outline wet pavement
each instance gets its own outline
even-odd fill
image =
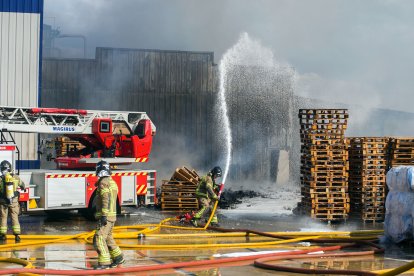
[[[312,232],[317,231],[346,231],[383,229],[382,223],[370,224],[363,224],[356,221],[348,221],[344,223],[330,225],[294,215],[276,215],[269,213],[244,213],[230,209],[226,210],[219,210],[220,227],[225,228],[250,229],[269,232],[300,231]],[[97,262],[97,255],[92,245],[86,243],[82,240],[72,240],[66,242],[21,248],[4,249],[0,250],[0,257],[17,258],[27,260],[37,267],[55,269],[91,269]],[[209,259],[231,253],[246,253],[260,251],[278,250],[282,249],[276,246],[263,248],[191,248],[183,250],[159,249],[123,249],[126,261],[124,267],[161,264],[167,263]],[[286,264],[295,266],[313,268],[357,269],[369,271],[396,267],[404,264],[414,259],[414,251],[411,245],[400,246],[392,245],[385,245],[386,250],[384,255],[347,258],[323,259],[309,259],[298,261],[285,261]],[[76,212],[64,212],[59,214],[49,215],[41,213],[33,215],[22,215],[20,218],[23,234],[61,235],[75,234],[94,230],[96,223],[88,220]],[[292,273],[274,271],[257,268],[250,264],[241,263],[237,266],[207,267],[201,270],[197,268],[175,269],[152,272],[144,275],[179,274],[195,275],[300,275]],[[116,225],[120,226],[148,224],[157,224],[165,218],[177,216],[177,212],[165,212],[152,208],[124,208],[124,215],[118,216]],[[184,241],[160,239],[149,237],[145,239],[123,239],[117,243],[136,245],[143,244],[176,244]],[[234,238],[208,238],[208,243],[246,242],[246,237],[236,237]],[[206,237],[189,237],[185,240],[185,244],[195,244],[206,243]],[[16,264],[1,263],[1,268],[22,267]],[[180,231],[169,229],[162,233],[191,233],[192,231]],[[265,241],[271,239],[265,238],[256,238],[248,241]],[[13,244],[15,240],[8,240],[6,244]]]

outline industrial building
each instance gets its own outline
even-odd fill
[[[413,240],[414,138],[397,136],[412,135],[414,113],[327,102],[296,96],[296,69],[273,62],[273,52],[260,59],[259,63],[244,62],[236,55],[227,67],[210,51],[97,47],[93,56],[87,55],[87,37],[80,33],[67,33],[43,22],[44,0],[0,0],[0,205],[1,216],[0,239],[1,259],[0,274],[66,274],[159,273],[182,274],[205,273],[213,275],[263,275],[264,270],[309,274],[395,275],[414,267],[414,262],[407,263],[406,255],[411,256],[412,248],[388,248],[379,238],[397,243]],[[79,57],[69,59],[58,46],[57,39],[77,39]],[[7,212],[12,216],[13,243],[8,235]]]

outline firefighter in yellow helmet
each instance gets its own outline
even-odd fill
[[[96,231],[93,240],[94,247],[98,253],[98,264],[94,269],[106,269],[112,267],[116,267],[125,262],[122,252],[115,242],[112,233],[116,218],[118,187],[114,180],[111,177],[110,165],[105,161],[101,161],[97,163],[96,170],[96,174],[99,178],[96,184],[97,188],[96,194],[97,198],[97,207],[95,216],[98,221]]]
[[[1,218],[0,235],[0,240],[5,242],[8,228],[7,225],[8,214],[10,213],[12,224],[12,230],[15,237],[16,242],[20,241],[20,237],[21,231],[20,224],[18,218],[19,213],[20,209],[19,198],[19,194],[17,190],[18,187],[23,190],[25,189],[25,184],[21,180],[18,175],[12,173],[12,167],[9,161],[3,160],[0,164],[1,179],[0,184],[0,214]]]
[[[218,192],[219,185],[216,183],[216,179],[222,176],[222,171],[220,167],[216,166],[205,176],[201,177],[200,181],[196,189],[196,196],[198,200],[200,208],[191,220],[192,226],[198,227],[199,225],[198,221],[203,218],[207,221],[210,217],[215,203],[218,199],[216,192]],[[218,222],[217,215],[213,213],[213,217],[211,221],[211,226],[218,226]]]

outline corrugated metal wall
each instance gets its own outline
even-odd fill
[[[43,0],[0,0],[0,105],[15,106],[32,106],[36,107],[38,103],[39,87],[40,83],[39,78],[39,72],[41,56],[41,33],[43,6]],[[21,168],[38,167],[37,154],[37,134],[16,134],[15,137],[17,144],[21,152]]]
[[[195,167],[209,167],[216,161],[218,153],[214,149],[214,124],[213,119],[216,85],[214,81],[215,70],[213,52],[195,52],[97,48],[95,60],[76,59],[43,59],[42,107],[51,107],[137,111],[146,111],[157,127],[157,134],[155,139],[151,156],[151,166],[163,166],[170,161],[170,166],[179,165],[189,165]]]

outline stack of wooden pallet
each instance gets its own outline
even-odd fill
[[[71,151],[76,151],[85,148],[85,146],[79,142],[77,141],[71,140],[67,137],[61,136],[63,137],[57,137],[55,140],[55,146],[56,156],[58,157],[65,156],[69,155]]]
[[[301,136],[301,188],[302,200],[300,206],[303,214],[325,221],[338,221],[347,219],[350,207],[348,189],[348,166],[347,146],[344,132],[347,128],[348,112],[346,109],[300,109],[299,114],[301,128],[300,132]]]
[[[414,138],[410,137],[412,138],[407,137],[409,138],[392,138],[390,139],[389,148],[389,153],[390,157],[389,162],[389,168],[397,166],[404,165],[410,166],[414,165]]]
[[[365,222],[376,222],[383,221],[385,216],[385,201],[386,177],[388,158],[388,154],[387,150],[388,146],[389,138],[385,137],[351,137],[349,140],[349,160],[350,164],[349,175],[349,192],[351,200],[351,215],[355,217],[360,218]]]
[[[185,167],[177,168],[174,173],[170,180],[163,180],[163,183],[161,187],[161,208],[164,210],[193,210],[198,209],[198,202],[195,193],[200,178],[195,170],[191,170]]]

